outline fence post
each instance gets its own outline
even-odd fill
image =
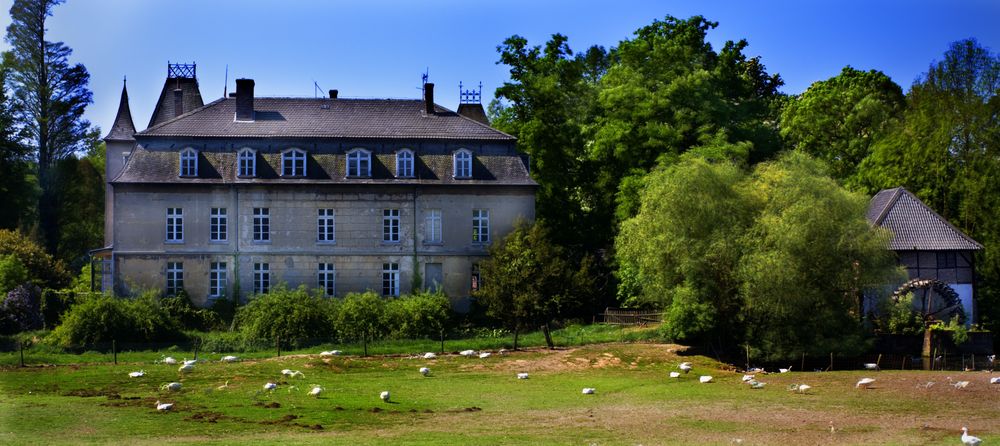
[[[195,340],[194,345],[194,359],[197,360],[200,346],[200,338]]]
[[[114,364],[117,365],[117,357],[116,340],[113,339],[112,343],[113,359]]]
[[[805,371],[805,366],[804,368],[805,360],[805,352],[803,352],[802,355],[802,357],[800,365],[800,371]]]
[[[24,345],[23,341],[19,341],[20,359],[20,367],[25,367],[24,358]]]
[[[834,354],[832,351],[830,354],[830,363],[827,370],[830,371],[834,370],[833,369],[834,361]]]
[[[444,355],[445,350],[444,349],[444,341],[445,339],[444,330],[440,330],[440,353]]]
[[[276,341],[277,357],[281,357],[280,336],[276,336]]]

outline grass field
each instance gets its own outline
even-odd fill
[[[407,444],[411,445],[474,444],[614,445],[705,444],[848,444],[957,445],[963,424],[989,444],[1000,436],[1000,385],[990,385],[987,372],[798,372],[757,376],[767,387],[755,391],[739,381],[742,375],[704,357],[684,355],[681,346],[643,343],[612,343],[561,349],[513,352],[484,359],[447,355],[427,361],[418,355],[374,357],[299,355],[224,363],[204,355],[192,373],[181,374],[175,367],[146,361],[115,365],[94,364],[0,368],[0,444],[164,444]],[[682,361],[693,361],[695,370],[676,379],[666,377]],[[854,383],[864,375],[877,378],[871,390],[856,389]],[[814,386],[808,394],[791,393],[786,388],[796,382]],[[176,380],[184,385],[179,392],[160,390],[161,385]],[[155,401],[176,403],[171,412],[156,412]],[[301,370],[305,378],[283,378],[281,369]],[[948,385],[948,378],[971,381],[964,390]],[[325,388],[319,399],[307,395],[312,383]],[[714,375],[714,383],[699,384],[698,375]],[[384,389],[393,394],[389,404],[378,399]],[[147,375],[129,379],[128,372],[143,369]],[[261,388],[268,381],[279,384],[272,393]],[[417,372],[425,365],[433,372],[426,378]],[[583,387],[597,388],[594,395],[580,394]],[[531,374],[528,380],[515,379],[518,371]]]

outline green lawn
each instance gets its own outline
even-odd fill
[[[864,372],[797,372],[757,377],[768,384],[763,390],[750,390],[735,373],[707,358],[677,355],[683,346],[637,343],[611,343],[563,349],[515,352],[484,359],[447,355],[428,361],[418,355],[371,357],[300,355],[222,363],[216,355],[204,355],[193,372],[182,374],[174,367],[146,360],[129,363],[0,368],[0,444],[92,444],[127,443],[288,444],[401,444],[424,445],[459,444],[631,445],[636,444],[769,444],[958,444],[962,425],[987,441],[1000,437],[1000,385],[990,385],[988,372],[867,372],[878,380],[870,391],[853,388]],[[675,380],[666,377],[682,361],[694,362],[694,371]],[[793,382],[815,386],[809,394],[799,395],[785,390]],[[175,403],[174,411],[159,413],[153,408],[156,400]],[[173,380],[184,384],[180,392],[160,391],[160,386]],[[972,382],[962,391],[948,385],[946,377]],[[283,378],[281,369],[301,370],[305,378]],[[326,388],[319,398],[307,396],[311,383]],[[700,385],[697,376],[711,373],[716,382]],[[377,397],[382,390],[390,390],[393,399],[386,404]],[[147,375],[129,379],[128,372],[143,369]],[[279,384],[273,393],[261,388],[269,381]],[[582,395],[583,387],[596,387],[596,395]],[[433,371],[427,378],[417,372],[425,365]],[[518,372],[531,373],[528,380],[515,379]],[[930,389],[917,385],[936,382]]]

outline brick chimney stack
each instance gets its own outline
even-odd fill
[[[183,104],[183,90],[178,88],[173,90],[173,97],[174,111],[173,116],[176,117],[184,113]]]
[[[336,89],[333,89],[329,90],[329,98],[332,99],[337,99],[338,95],[338,90]]]
[[[424,83],[424,93],[425,111],[427,115],[431,115],[435,113],[434,104],[434,83]]]
[[[253,79],[236,79],[236,121],[254,121],[254,86],[255,84]]]

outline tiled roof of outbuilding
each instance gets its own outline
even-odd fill
[[[473,156],[472,179],[455,179],[452,174],[452,156],[448,154],[415,154],[415,174],[413,178],[395,178],[395,157],[393,153],[372,153],[371,178],[346,178],[346,155],[342,153],[308,153],[306,169],[307,177],[285,178],[280,176],[281,154],[272,152],[266,153],[258,152],[256,156],[257,175],[251,178],[237,177],[237,153],[233,151],[202,151],[198,153],[198,177],[179,177],[179,165],[178,152],[173,150],[161,151],[149,150],[137,145],[133,150],[121,174],[111,182],[118,184],[126,183],[217,184],[433,184],[456,185],[500,185],[533,186],[537,185],[529,175],[525,159],[516,155],[477,155]]]
[[[254,121],[235,121],[236,98],[223,98],[138,133],[136,137],[180,137],[261,138],[285,137],[296,138],[367,138],[477,140],[515,140],[512,136],[443,108],[436,106],[436,114],[426,115],[423,100],[382,99],[272,98],[254,98]]]
[[[881,191],[872,198],[867,213],[867,218],[872,224],[889,229],[893,234],[889,249],[897,251],[908,250],[982,250],[982,246],[956,228],[904,188],[900,187]]]

